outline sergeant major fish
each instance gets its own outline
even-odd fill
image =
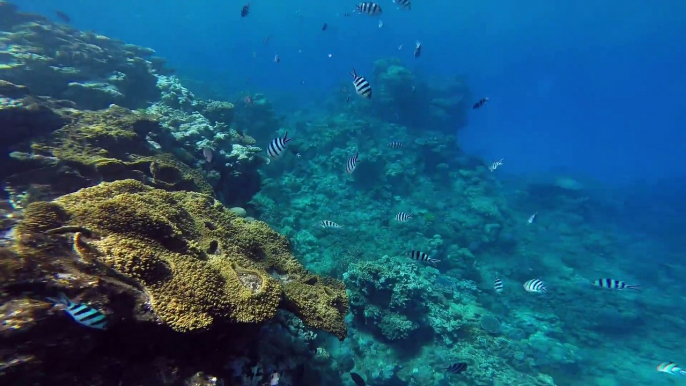
[[[639,290],[640,285],[629,285],[625,282],[613,279],[605,278],[601,278],[593,281],[592,282],[593,285],[603,288],[611,289],[620,290],[628,289]]]
[[[410,214],[403,212],[399,212],[396,216],[396,220],[399,222],[406,222],[412,218],[412,214],[410,212]]]
[[[349,158],[349,159],[346,164],[346,172],[349,174],[353,173],[356,168],[356,167],[358,160],[359,154],[359,150],[354,157]]]
[[[488,169],[492,172],[496,170],[499,166],[503,165],[503,163],[504,159],[500,159],[499,161],[496,161],[489,165]]]
[[[489,98],[487,97],[485,97],[481,99],[473,105],[473,109],[477,109],[481,107],[487,102],[489,101]]]
[[[440,260],[431,258],[426,253],[416,250],[412,250],[409,254],[410,258],[416,260],[429,262],[430,264],[434,265],[438,262],[440,262]]]
[[[282,155],[286,147],[287,143],[293,139],[287,137],[288,133],[286,132],[283,138],[278,137],[273,139],[268,146],[267,151],[270,158],[276,158]]]
[[[414,57],[417,58],[421,55],[422,46],[420,42],[418,41],[417,40],[414,53]]]
[[[393,2],[401,8],[409,10],[411,10],[411,0],[393,0]]]
[[[327,220],[324,220],[320,221],[320,226],[323,228],[341,228],[343,227],[333,221]]]
[[[355,88],[356,93],[361,97],[368,98],[366,99],[371,99],[372,95],[372,89],[368,81],[362,76],[358,76],[355,69],[352,70],[354,71],[349,73],[353,78],[353,84]]]
[[[546,293],[547,290],[545,285],[544,282],[538,279],[533,279],[528,281],[523,284],[524,289],[528,292],[537,293]]]
[[[686,375],[686,370],[685,370],[679,366],[674,362],[663,362],[657,366],[657,371],[662,372],[663,372],[674,375],[679,375],[683,376]]]
[[[241,17],[245,17],[249,15],[250,7],[250,3],[246,3],[242,8],[241,13]]]
[[[100,311],[84,304],[77,304],[72,302],[64,293],[60,293],[58,298],[46,298],[50,301],[56,304],[61,304],[67,306],[66,311],[77,323],[91,328],[104,330],[107,326],[106,316]]]
[[[496,276],[496,278],[494,282],[494,289],[496,293],[501,293],[503,290],[503,283],[499,276]]]
[[[396,141],[392,141],[388,143],[388,146],[393,149],[397,149],[402,147],[404,143]]]
[[[372,16],[376,16],[382,14],[382,9],[377,3],[371,2],[361,2],[363,3],[359,3],[356,7],[357,12],[366,14]]]
[[[446,372],[454,374],[459,374],[463,372],[467,369],[467,363],[462,362],[458,362],[458,363],[451,364],[446,370]]]

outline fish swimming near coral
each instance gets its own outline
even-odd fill
[[[328,220],[323,220],[319,223],[322,228],[342,228],[342,226],[332,221]]]
[[[359,150],[353,157],[349,158],[346,164],[346,171],[349,175],[355,171],[358,161],[359,153]]]
[[[403,147],[403,143],[401,142],[395,141],[391,141],[388,145],[389,147],[393,149],[397,149]]]
[[[466,371],[467,367],[468,367],[467,363],[462,362],[458,362],[458,363],[451,364],[446,370],[446,372],[454,374],[459,374],[465,371]]]
[[[73,303],[64,293],[60,293],[58,298],[48,298],[46,299],[56,304],[61,304],[66,306],[66,312],[78,323],[87,327],[104,330],[107,326],[106,316],[100,311],[84,304]]]
[[[59,18],[63,21],[67,23],[70,23],[71,20],[69,16],[63,12],[59,11],[60,10],[55,10],[54,12],[57,16]]]
[[[488,169],[492,172],[496,170],[499,166],[503,165],[503,163],[504,159],[500,159],[499,161],[496,161],[489,165]]]
[[[414,57],[417,58],[421,55],[422,48],[422,44],[418,41],[417,40],[414,53]]]
[[[213,158],[213,153],[211,148],[207,147],[206,146],[203,150],[203,156],[205,159],[207,163],[211,163]]]
[[[674,375],[677,375],[686,376],[686,370],[685,370],[679,366],[674,362],[663,362],[657,366],[657,371],[666,373]]]
[[[411,0],[394,0],[392,1],[402,9],[412,10],[411,9]]]
[[[412,218],[412,214],[410,212],[410,214],[403,212],[399,212],[396,216],[396,220],[399,222],[406,222]]]
[[[250,9],[250,3],[246,3],[242,8],[241,13],[241,17],[245,17],[249,15]]]
[[[440,260],[431,258],[426,253],[416,250],[412,250],[409,254],[411,259],[428,262],[433,265],[434,265],[438,262],[440,262]]]
[[[358,76],[354,68],[352,73],[351,71],[350,74],[353,78],[353,83],[356,92],[360,97],[364,97],[371,100],[372,94],[372,89],[368,81],[362,76]]]
[[[286,148],[287,143],[293,139],[289,138],[288,139],[288,135],[287,131],[282,139],[278,137],[273,139],[270,143],[267,149],[268,155],[272,158],[276,158],[282,155]]]
[[[382,8],[377,3],[371,2],[361,2],[363,3],[359,3],[356,7],[356,11],[357,11],[362,14],[366,14],[372,16],[376,16],[382,14]]]
[[[487,102],[489,101],[489,98],[487,97],[485,97],[481,99],[473,105],[473,109],[477,109],[481,107]]]
[[[494,289],[496,293],[501,293],[503,290],[503,283],[500,277],[496,276],[496,278],[494,282]]]
[[[640,285],[629,285],[625,282],[613,279],[607,278],[600,278],[592,281],[593,285],[603,288],[619,290],[631,289],[636,290],[640,290]]]
[[[352,372],[350,374],[351,378],[356,385],[359,386],[366,386],[366,384],[364,380],[359,374]]]
[[[538,279],[533,279],[528,281],[523,284],[524,289],[528,292],[535,293],[546,293],[547,289],[543,281],[542,281]]]

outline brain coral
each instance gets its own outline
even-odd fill
[[[73,247],[85,261],[111,268],[115,274],[135,283],[149,295],[151,308],[162,321],[177,331],[189,331],[207,328],[219,321],[257,323],[272,318],[280,305],[299,316],[306,324],[333,333],[342,340],[346,335],[345,316],[349,307],[343,284],[332,279],[325,279],[309,274],[290,254],[288,240],[272,230],[264,222],[243,220],[208,195],[191,192],[170,192],[149,187],[135,180],[123,180],[110,183],[105,183],[63,196],[52,202],[38,202],[27,206],[24,221],[17,228],[18,252],[30,256],[37,246],[32,241],[46,234],[53,238],[73,233]]]

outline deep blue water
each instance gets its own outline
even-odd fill
[[[75,27],[94,31],[156,49],[182,75],[212,82],[217,89],[230,93],[250,89],[297,97],[303,104],[328,93],[341,81],[347,81],[347,72],[353,66],[368,73],[375,58],[398,55],[427,75],[465,74],[476,95],[487,95],[492,99],[488,110],[471,118],[470,126],[460,133],[463,147],[489,159],[506,157],[509,172],[537,172],[562,167],[609,182],[628,183],[637,180],[654,180],[681,176],[681,158],[686,148],[686,112],[682,86],[686,83],[686,22],[686,3],[678,1],[618,1],[558,3],[549,1],[447,2],[428,0],[415,2],[412,12],[401,12],[389,1],[384,1],[383,28],[378,28],[376,18],[341,15],[353,9],[354,1],[297,1],[281,2],[253,1],[249,18],[239,18],[242,1],[167,2],[164,6],[148,1],[91,2],[85,1],[61,1],[58,8],[71,16]],[[47,13],[55,6],[33,0],[16,1],[25,10]],[[413,61],[411,50],[416,39],[425,44],[421,60]],[[278,66],[272,60],[276,53],[283,59]],[[324,33],[320,30],[324,21],[331,27]],[[264,37],[271,36],[269,44],[263,44]],[[245,85],[246,77],[252,77],[250,86]]]

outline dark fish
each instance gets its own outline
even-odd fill
[[[66,14],[63,12],[56,10],[55,9],[55,14],[62,20],[67,23],[71,22],[70,21],[70,17]]]
[[[288,134],[287,131],[282,139],[278,137],[273,139],[268,146],[268,154],[271,158],[275,158],[280,156],[284,151],[288,142],[292,140],[291,138],[287,138]]]
[[[354,71],[349,74],[353,77],[353,82],[352,82],[355,87],[356,92],[359,96],[364,97],[371,100],[372,94],[372,90],[370,85],[368,81],[362,76],[358,76],[355,69],[352,70]]]
[[[203,149],[203,155],[206,161],[206,162],[211,163],[213,158],[213,153],[211,148],[210,148],[207,147]]]
[[[417,58],[421,55],[422,46],[420,42],[418,40],[416,43],[416,47],[414,53],[414,57]]]
[[[356,155],[350,158],[349,159],[346,164],[346,172],[349,174],[353,173],[356,167],[358,160],[359,152],[357,152]]]
[[[489,98],[487,97],[485,97],[481,99],[473,105],[473,109],[477,109],[481,107],[487,102],[488,102]]]
[[[106,316],[100,311],[84,304],[74,304],[64,293],[60,293],[58,298],[46,298],[50,301],[56,304],[62,304],[67,307],[66,311],[74,320],[80,324],[91,328],[104,330],[106,328],[107,324]]]
[[[351,371],[350,375],[354,383],[358,386],[366,386],[366,384],[364,380],[359,374],[352,372]]]
[[[497,276],[494,282],[494,290],[498,293],[502,292],[503,288],[503,284],[502,280],[498,277]]]
[[[248,16],[250,9],[250,3],[246,3],[242,8],[241,13],[241,17],[245,17]]]
[[[542,281],[538,279],[532,279],[523,284],[524,288],[527,292],[544,293],[547,291],[546,287],[543,281]]]
[[[408,10],[411,10],[411,0],[393,0],[393,2],[402,8],[404,8]]]
[[[328,24],[326,23],[324,23],[322,27],[322,31],[326,31],[328,27]]]
[[[399,222],[406,222],[412,218],[412,214],[410,214],[403,212],[399,212],[396,216],[396,220]]]
[[[467,369],[467,363],[461,362],[456,363],[452,364],[445,370],[449,373],[455,374],[459,374],[463,372]]]
[[[409,254],[412,259],[416,260],[429,262],[430,264],[435,265],[435,263],[439,262],[440,260],[435,259],[431,258],[425,253],[420,251],[414,250],[412,250]]]
[[[397,149],[403,146],[403,142],[393,141],[389,143],[388,146],[394,149]]]
[[[595,280],[591,283],[602,288],[621,290],[628,289],[639,290],[640,285],[629,285],[622,281],[606,278],[602,278]]]
[[[364,13],[368,15],[374,16],[382,14],[382,8],[377,4],[373,2],[362,2],[356,6],[356,10],[361,13]]]

